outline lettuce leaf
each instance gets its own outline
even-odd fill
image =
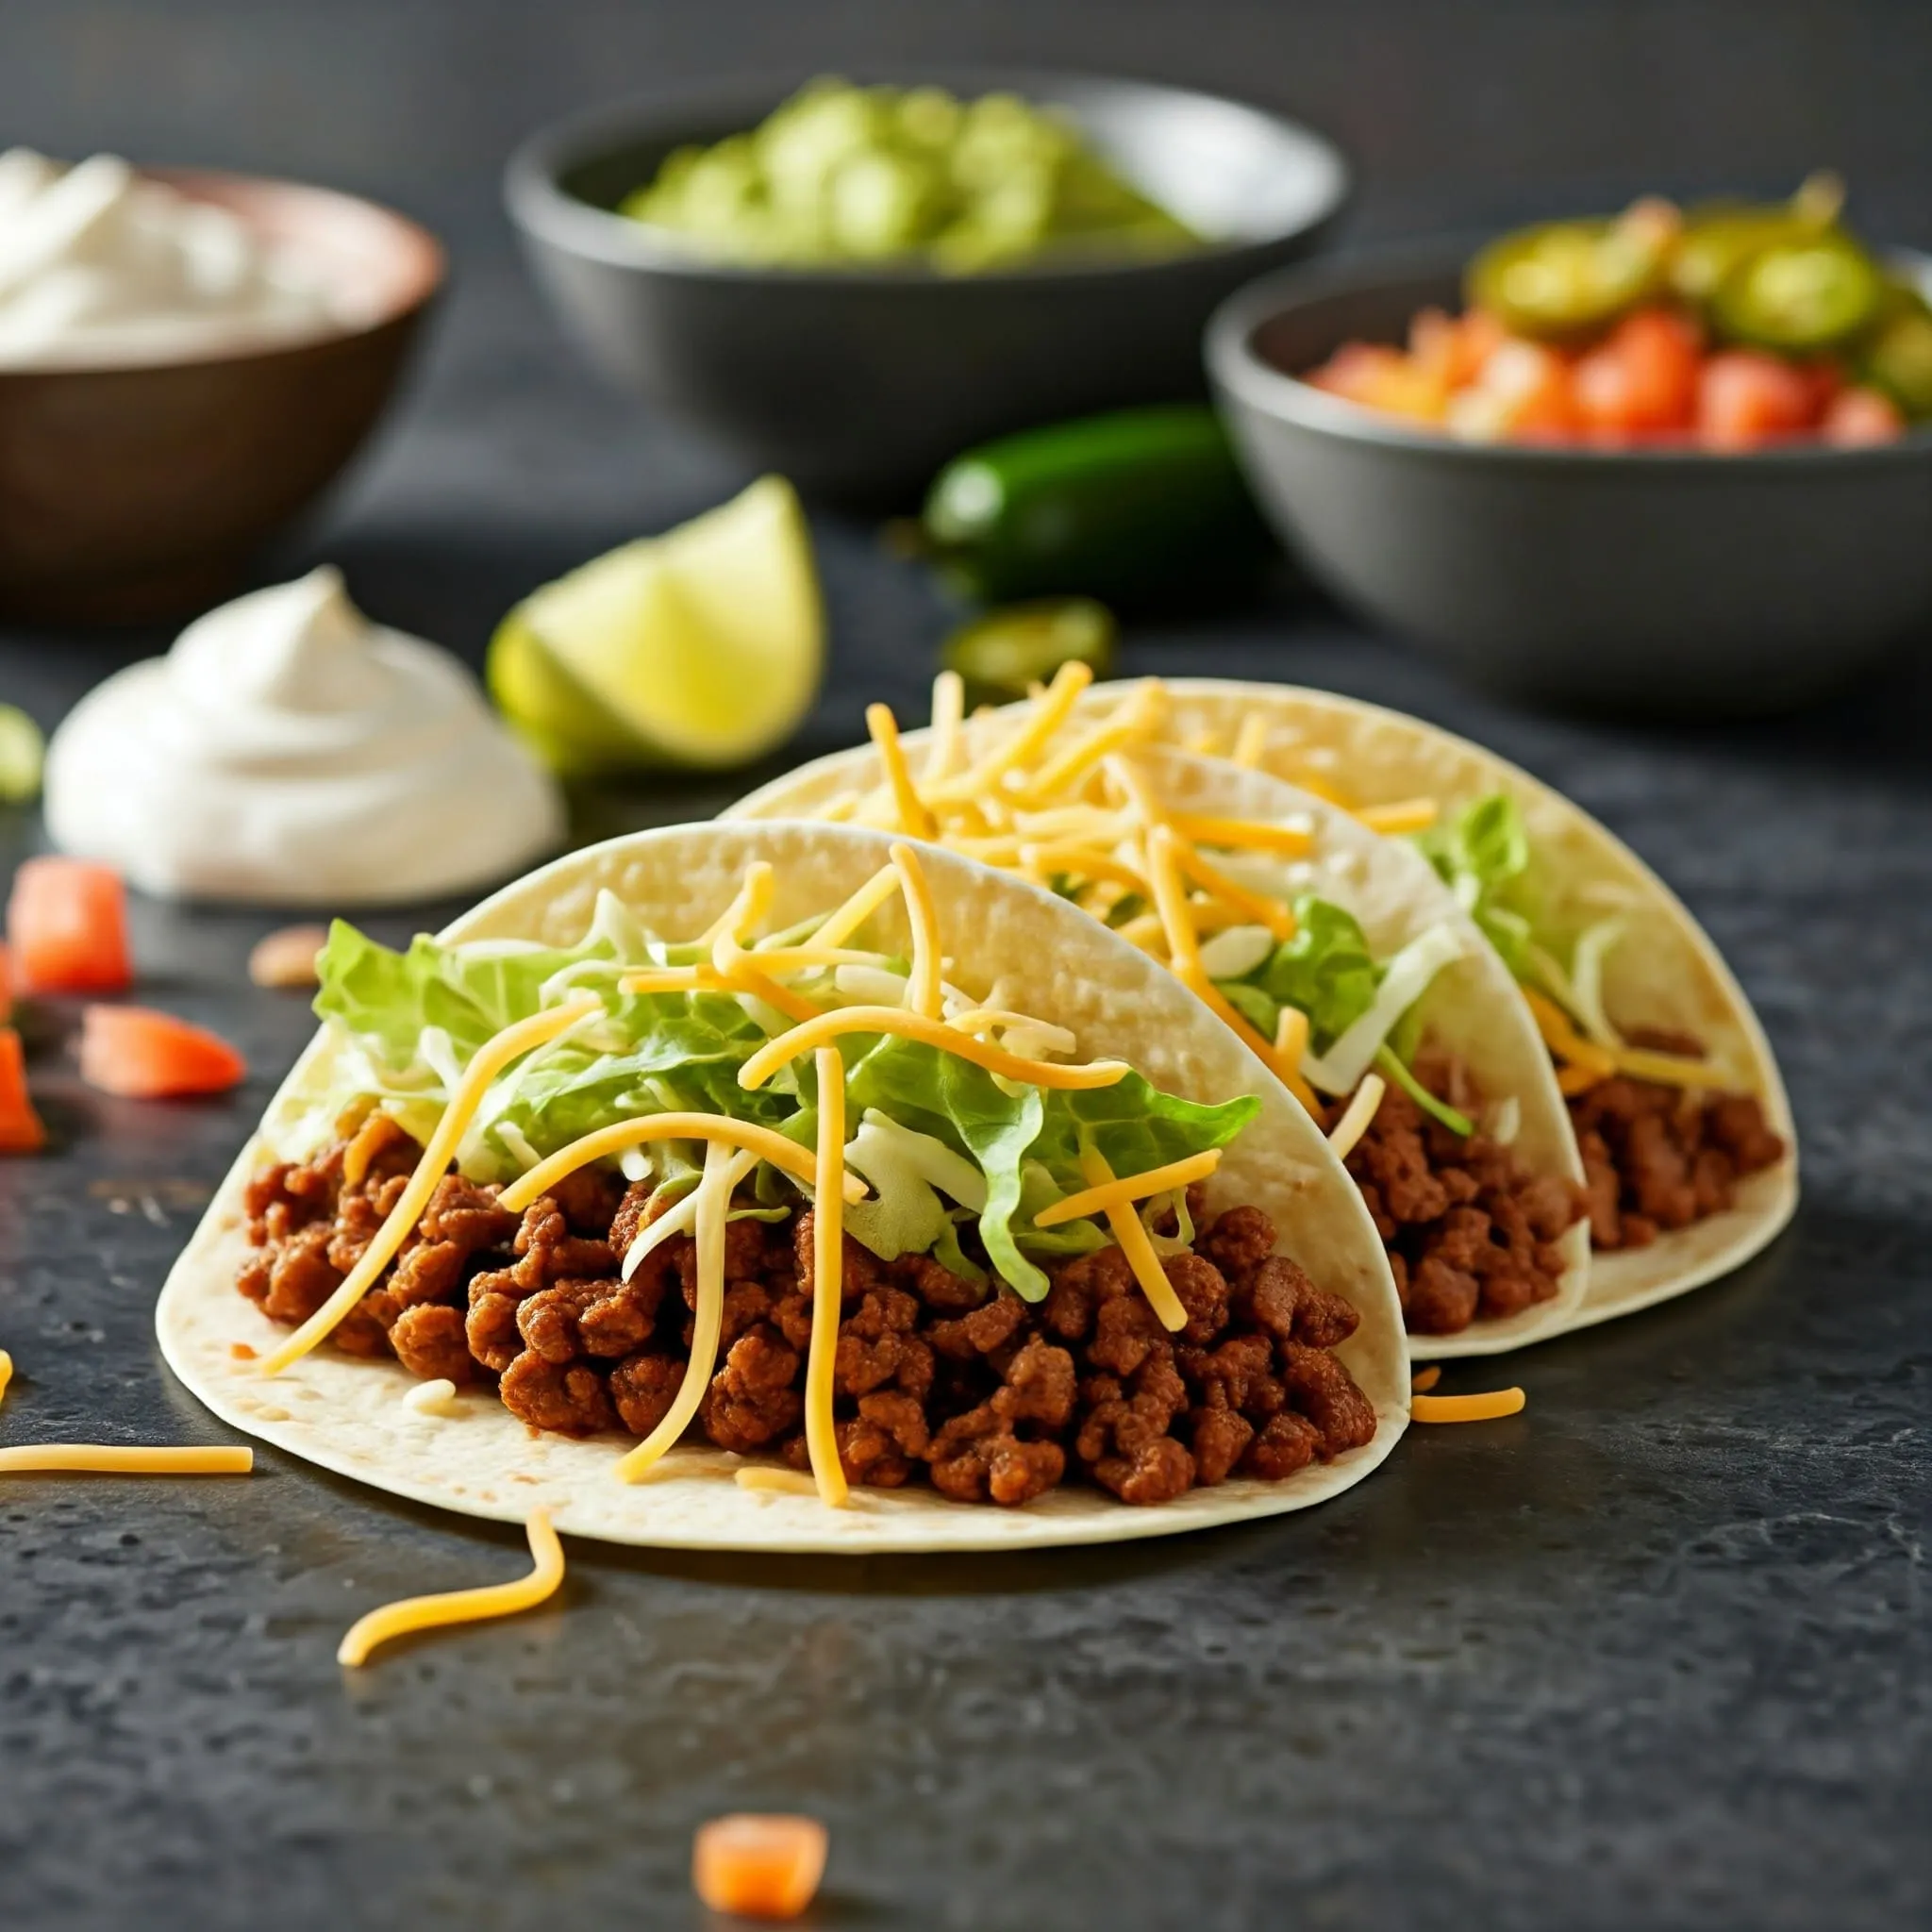
[[[816,1143],[816,1082],[808,1059],[753,1092],[740,1086],[739,1070],[768,1036],[733,995],[710,992],[626,995],[618,991],[620,973],[653,958],[647,940],[615,911],[603,912],[578,947],[446,946],[421,936],[400,954],[338,921],[322,957],[317,1013],[348,1042],[345,1091],[329,1097],[330,1116],[356,1094],[370,1094],[413,1121],[434,1123],[455,1070],[506,1025],[575,991],[597,991],[605,1012],[509,1069],[492,1087],[458,1156],[467,1174],[499,1178],[612,1121],[687,1108],[770,1124],[806,1147]],[[1028,1300],[1044,1296],[1049,1278],[1030,1256],[1085,1253],[1111,1239],[1098,1222],[1039,1231],[1031,1217],[1048,1203],[1083,1187],[1082,1149],[1096,1147],[1118,1175],[1140,1172],[1230,1142],[1260,1108],[1253,1095],[1208,1106],[1162,1093],[1136,1073],[1110,1088],[1064,1092],[1003,1081],[971,1061],[918,1041],[855,1033],[839,1042],[846,1066],[848,1118],[856,1134],[870,1111],[970,1162],[985,1183],[977,1230],[992,1268]],[[935,1162],[890,1157],[866,1161],[879,1198],[851,1217],[854,1236],[889,1258],[907,1245],[959,1255],[952,1210],[934,1191]],[[667,1146],[660,1183],[680,1165]],[[773,1206],[761,1170],[759,1200]]]
[[[1414,836],[1416,843],[1493,945],[1519,982],[1531,977],[1532,922],[1511,901],[1512,890],[1528,868],[1530,842],[1517,804],[1507,793],[1498,792],[1474,802],[1455,817]]]
[[[1295,931],[1253,971],[1239,979],[1217,982],[1223,993],[1267,1039],[1274,1039],[1282,1007],[1293,1007],[1308,1016],[1312,1047],[1320,1052],[1373,1006],[1382,976],[1359,924],[1341,906],[1308,893],[1294,902]]]

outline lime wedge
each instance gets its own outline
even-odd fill
[[[789,482],[771,475],[732,501],[663,536],[625,544],[534,592],[510,613],[491,642],[490,687],[506,714],[558,772],[574,776],[652,763],[720,768],[751,761],[784,741],[796,728],[816,696],[824,658],[823,608],[805,518]]]
[[[16,707],[0,702],[0,803],[27,803],[37,796],[41,788],[44,748],[42,734],[34,720]]]

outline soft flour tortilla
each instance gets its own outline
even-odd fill
[[[1162,807],[1173,810],[1292,824],[1309,830],[1314,841],[1309,857],[1287,869],[1296,885],[1321,893],[1356,915],[1376,958],[1386,959],[1429,926],[1445,922],[1462,934],[1466,956],[1436,977],[1422,1003],[1425,1035],[1462,1057],[1487,1103],[1514,1096],[1521,1111],[1514,1150],[1529,1171],[1580,1182],[1583,1171],[1550,1058],[1506,967],[1424,858],[1411,844],[1378,837],[1348,813],[1268,774],[1169,748],[1154,748],[1137,758]],[[1420,1359],[1505,1353],[1574,1325],[1586,1295],[1591,1263],[1587,1226],[1579,1223],[1563,1239],[1566,1262],[1558,1296],[1504,1320],[1478,1320],[1458,1334],[1409,1336],[1410,1354]],[[867,746],[808,766],[733,807],[727,818],[804,817],[854,788],[868,789],[881,777],[876,753]]]
[[[1258,1093],[1262,1111],[1228,1149],[1208,1190],[1211,1208],[1251,1203],[1273,1218],[1284,1251],[1360,1311],[1358,1331],[1339,1352],[1377,1411],[1377,1436],[1366,1447],[1278,1483],[1233,1481],[1153,1507],[1129,1507],[1098,1491],[1070,1486],[1019,1510],[952,1503],[928,1491],[855,1491],[849,1510],[829,1510],[812,1497],[742,1491],[731,1478],[740,1459],[708,1449],[674,1450],[652,1481],[627,1486],[614,1473],[623,1440],[533,1436],[488,1392],[464,1393],[454,1419],[417,1416],[401,1402],[413,1381],[398,1364],[344,1357],[323,1346],[271,1380],[238,1347],[264,1356],[285,1338],[234,1287],[248,1248],[241,1201],[248,1175],[268,1157],[260,1137],[244,1149],[163,1289],[156,1322],[164,1356],[186,1385],[225,1420],[265,1441],[395,1494],[479,1517],[519,1521],[541,1504],[563,1531],[618,1543],[712,1549],[869,1553],[1010,1548],[1146,1538],[1307,1507],[1354,1485],[1385,1459],[1407,1423],[1408,1368],[1392,1277],[1359,1195],[1312,1124],[1255,1058],[1150,958],[1053,895],[938,850],[921,853],[957,982],[1074,1029],[1082,1058],[1122,1057],[1161,1089],[1204,1102]],[[888,861],[888,838],[851,827],[777,824],[671,827],[619,839],[556,862],[496,894],[445,930],[448,941],[509,937],[567,945],[586,931],[599,890],[609,889],[658,933],[695,934],[724,909],[752,860],[773,860],[778,883],[769,919],[774,928],[832,908]],[[333,1043],[319,1035],[270,1107],[264,1135],[328,1085]]]
[[[1687,1292],[1735,1269],[1768,1245],[1790,1220],[1798,1196],[1795,1126],[1779,1071],[1757,1015],[1717,949],[1669,887],[1614,835],[1560,794],[1491,751],[1412,717],[1328,692],[1291,686],[1208,679],[1163,680],[1169,702],[1164,734],[1178,745],[1208,741],[1224,751],[1251,716],[1269,721],[1263,767],[1291,782],[1305,777],[1338,789],[1357,807],[1432,795],[1449,811],[1497,791],[1507,791],[1522,811],[1534,856],[1527,886],[1541,907],[1540,928],[1562,943],[1609,912],[1624,913],[1631,927],[1605,962],[1604,992],[1607,1010],[1626,1028],[1657,1027],[1693,1034],[1735,1091],[1754,1093],[1789,1150],[1782,1163],[1740,1182],[1736,1207],[1641,1248],[1594,1253],[1587,1292],[1567,1325],[1589,1326]],[[828,795],[852,782],[836,774],[870,754],[835,754],[767,787],[735,809],[760,816],[785,810],[785,796]],[[1081,699],[1078,715],[1091,721],[1110,712],[1135,687],[1124,682],[1093,687]]]

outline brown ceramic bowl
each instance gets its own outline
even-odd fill
[[[232,585],[251,551],[312,500],[356,452],[388,402],[422,319],[445,275],[442,248],[425,229],[382,207],[339,192],[272,179],[212,173],[153,170],[178,192],[228,208],[264,237],[298,255],[336,293],[346,321],[324,336],[197,359],[140,366],[0,370],[0,615],[53,623],[128,623],[178,617],[216,600]]]

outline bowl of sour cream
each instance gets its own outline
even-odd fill
[[[186,613],[221,596],[263,540],[305,508],[341,471],[380,418],[445,270],[441,248],[425,229],[375,203],[306,185],[224,174],[137,169],[107,154],[70,166],[18,148],[0,155],[0,615],[50,622],[135,622]]]

